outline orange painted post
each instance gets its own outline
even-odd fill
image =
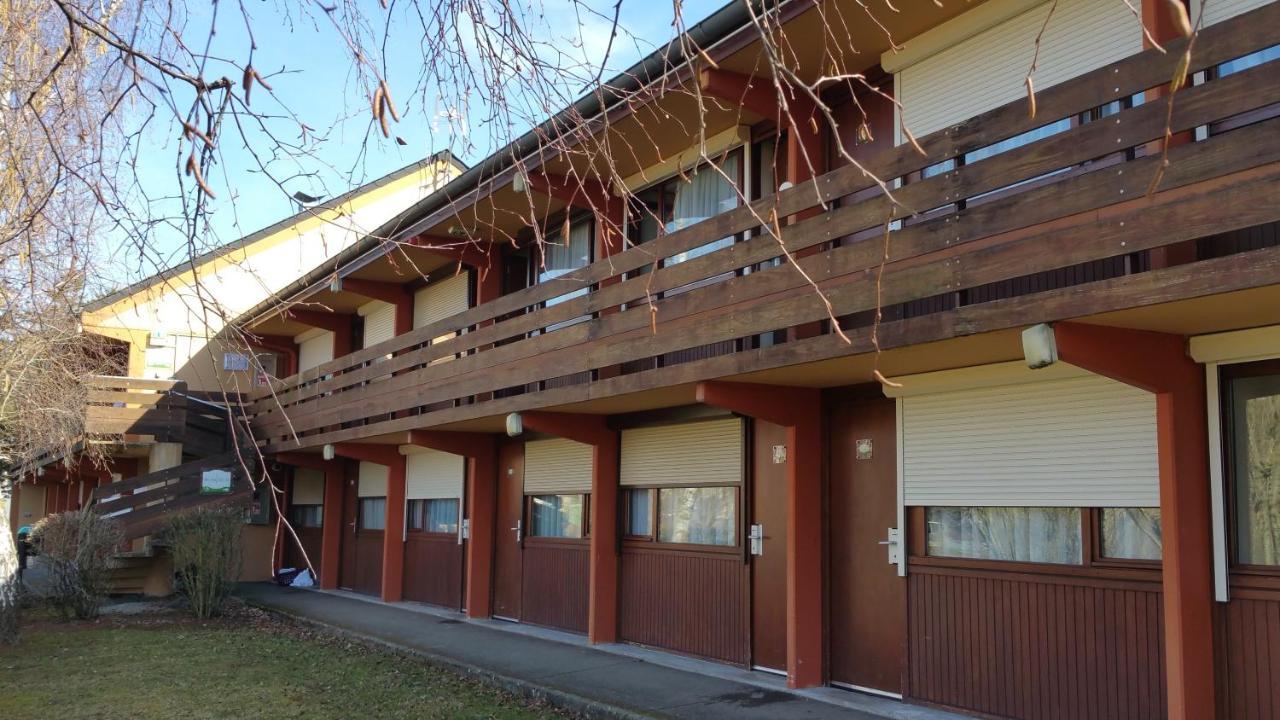
[[[1201,720],[1215,717],[1211,512],[1209,495],[1206,402],[1203,369],[1187,356],[1185,338],[1176,335],[1066,322],[1053,326],[1060,360],[1155,394],[1162,540],[1162,571],[1164,632],[1168,717],[1174,720]]]
[[[409,444],[416,445],[467,457],[466,501],[469,530],[465,561],[465,606],[468,617],[489,617],[492,613],[492,579],[494,546],[496,533],[497,473],[497,448],[496,435],[481,433],[413,430],[409,434]]]
[[[815,389],[713,381],[700,383],[695,390],[698,402],[726,409],[787,428],[787,589],[787,683],[792,689],[823,685],[826,673],[823,645],[823,565],[822,460],[823,451],[821,393]]]
[[[403,597],[404,548],[406,489],[406,462],[404,456],[398,456],[399,461],[388,465],[388,479],[386,503],[382,573],[381,599],[385,602],[399,602]]]
[[[525,428],[553,435],[593,446],[592,494],[590,504],[591,532],[589,542],[590,585],[589,592],[588,636],[590,643],[612,643],[618,641],[619,542],[618,523],[620,433],[608,427],[607,416],[549,412],[521,413]]]

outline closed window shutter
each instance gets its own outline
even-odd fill
[[[1026,96],[1025,79],[1036,53],[1035,42],[1053,3],[1044,3],[904,68],[897,77],[904,124],[911,133],[919,137]],[[1141,25],[1124,3],[1113,0],[1061,0],[1044,32],[1033,81],[1040,91],[1143,50]]]
[[[590,493],[593,459],[592,446],[559,438],[530,441],[525,444],[525,473],[524,487],[526,494],[567,494]]]
[[[292,503],[296,505],[322,505],[324,493],[324,474],[320,471],[307,468],[297,468],[294,472],[292,488]]]
[[[623,486],[674,486],[721,485],[741,482],[743,473],[743,426],[740,418],[725,418],[716,420],[628,429],[622,432],[620,481]]]
[[[414,328],[420,328],[463,312],[469,307],[469,273],[463,272],[431,283],[415,293],[414,304]]]
[[[328,330],[320,334],[305,340],[299,343],[299,372],[308,370],[333,360],[333,333]]]
[[[909,506],[1036,506],[1159,507],[1154,394],[1095,375],[1050,381],[996,386],[900,398],[904,503]]]
[[[381,301],[376,301],[360,307],[359,312],[364,318],[363,340],[362,347],[366,348],[391,339],[395,336],[395,305]]]
[[[1190,19],[1194,23],[1203,6],[1204,27],[1227,20],[1243,13],[1263,6],[1275,0],[1211,0],[1206,4],[1193,0],[1191,7],[1191,14]]]
[[[406,456],[406,500],[462,498],[465,467],[465,458],[461,456],[432,450],[415,450]]]
[[[388,468],[383,465],[363,461],[359,463],[358,492],[358,497],[383,497],[387,496],[388,478]]]

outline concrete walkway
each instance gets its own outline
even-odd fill
[[[416,655],[502,687],[518,695],[546,698],[550,703],[595,717],[630,718],[654,717],[751,720],[781,720],[786,718],[861,720],[958,720],[961,716],[877,697],[828,688],[788,692],[781,677],[624,645],[588,646],[581,636],[506,622],[465,620],[461,614],[414,603],[388,604],[352,593],[294,589],[263,583],[242,584],[238,595],[254,605]]]

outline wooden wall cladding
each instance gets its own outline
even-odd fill
[[[382,559],[383,549],[383,533],[379,531],[364,531],[348,536],[343,540],[353,543],[353,550],[355,554],[352,577],[342,577],[341,585],[357,592],[375,595],[379,595],[381,591]]]
[[[462,570],[462,547],[455,536],[428,535],[421,533],[410,533],[405,543],[404,558],[403,593],[405,599],[456,609],[461,608]]]
[[[321,560],[322,538],[322,528],[300,527],[294,527],[299,543],[294,543],[291,538],[285,543],[284,561],[286,565],[296,568],[307,568],[307,560],[318,573]],[[298,548],[301,543],[301,550]]]
[[[1271,720],[1280,716],[1280,598],[1273,592],[1270,596],[1244,597],[1234,591],[1229,603],[1215,605],[1215,617],[1218,643],[1219,679],[1218,689],[1222,716],[1234,720]]]
[[[540,542],[532,540],[526,542],[523,553],[522,621],[534,624],[583,633],[588,629],[589,577],[589,549],[586,541],[576,542]]]
[[[750,636],[748,608],[749,576],[741,557],[737,554],[673,552],[669,550],[624,548],[621,556],[620,635],[625,641],[743,665],[750,661]]]
[[[1002,717],[1042,720],[1136,720],[1166,717],[1161,597],[1159,584],[919,567],[909,575],[909,616],[910,698]]]

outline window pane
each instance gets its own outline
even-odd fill
[[[1079,508],[967,507],[931,507],[926,510],[928,555],[936,556],[1046,563],[1081,564],[1081,521]]]
[[[322,527],[323,505],[294,505],[292,508],[291,520],[295,527],[309,528]]]
[[[627,490],[629,499],[628,508],[627,528],[626,534],[636,536],[650,536],[652,532],[651,523],[652,491],[647,489]]]
[[[542,495],[532,496],[531,501],[530,535],[537,537],[550,537],[579,538],[583,537],[583,505],[584,495]]]
[[[738,173],[737,155],[726,159],[719,170],[709,164],[689,173],[689,182],[678,181],[676,185],[673,214],[665,229],[669,233],[677,231],[737,207],[738,199],[736,180]],[[732,244],[733,237],[717,240],[666,259],[668,265],[677,264]]]
[[[1234,481],[1237,549],[1239,563],[1265,565],[1280,565],[1280,375],[1236,378],[1231,386]]]
[[[659,490],[659,541],[664,542],[731,546],[736,544],[736,487],[700,487],[696,488],[664,488]]]
[[[383,530],[385,526],[385,510],[386,500],[383,496],[376,498],[360,498],[360,520],[359,525],[361,529],[372,530]]]
[[[409,530],[419,531],[423,530],[424,515],[423,508],[426,501],[419,499],[414,499],[407,502],[406,513],[406,518],[407,526]]]
[[[543,245],[543,255],[544,267],[538,269],[537,283],[543,283],[588,265],[590,260],[591,222],[584,221],[571,225],[567,242],[562,230],[546,234]],[[546,305],[551,306],[586,293],[590,289],[584,285],[582,289],[547,300]]]
[[[1104,508],[1101,513],[1102,556],[1109,558],[1149,560],[1160,561],[1162,546],[1160,512],[1159,508]]]
[[[425,501],[425,528],[427,532],[456,534],[458,530],[459,503],[458,499],[433,499]]]

